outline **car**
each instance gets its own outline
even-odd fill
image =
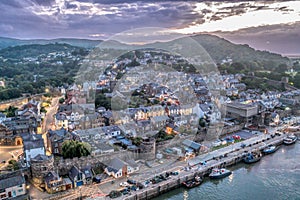
[[[211,144],[215,147],[218,146],[220,146],[222,143],[222,141],[218,139],[219,140],[217,140]]]
[[[121,182],[120,185],[121,187],[125,187],[129,186],[129,183],[127,182]]]
[[[100,183],[101,181],[101,180],[100,176],[96,176],[93,178],[93,182],[96,183]]]
[[[179,173],[178,171],[174,171],[176,172],[171,172],[171,176],[172,174],[174,176],[175,174],[175,176],[180,174]]]
[[[238,135],[234,135],[231,137],[235,140],[241,140],[241,137]]]
[[[129,191],[126,189],[122,189],[124,190],[121,190],[121,192],[124,196],[125,195],[129,194]]]
[[[131,179],[129,179],[128,178],[127,183],[132,184],[134,184],[135,186],[136,183],[137,182]]]
[[[139,187],[137,187],[133,185],[133,187],[132,185],[130,189],[133,191],[135,191],[139,190]]]
[[[222,142],[221,140],[221,145],[226,145],[228,143],[226,142],[228,141],[224,140]]]
[[[139,182],[136,184],[137,190],[142,189],[145,187],[142,183]]]
[[[235,139],[234,141],[234,138],[228,137],[225,139],[226,143],[234,143]]]
[[[243,148],[247,147],[246,146],[246,144],[242,143],[240,146]]]

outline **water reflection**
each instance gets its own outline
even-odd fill
[[[234,173],[232,173],[229,177],[228,175],[228,179],[230,183],[233,181],[234,174],[233,176]]]
[[[189,196],[187,191],[185,190],[183,194],[183,200],[188,200],[188,196]]]

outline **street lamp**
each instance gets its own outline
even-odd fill
[[[80,195],[79,199],[82,200],[82,199],[81,186],[79,186],[79,191]]]

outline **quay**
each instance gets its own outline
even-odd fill
[[[252,152],[259,151],[265,148],[269,145],[280,145],[283,143],[283,139],[286,137],[286,133],[274,134],[263,134],[238,143],[233,144],[221,149],[213,151],[204,155],[200,155],[188,161],[187,166],[189,166],[191,170],[187,171],[181,170],[178,176],[171,176],[171,178],[165,181],[150,186],[141,190],[133,192],[127,197],[122,196],[116,199],[135,200],[146,200],[151,199],[174,189],[181,187],[182,183],[192,179],[196,176],[206,176],[211,172],[213,168],[220,167],[228,167],[236,164],[242,161],[244,157],[248,152]],[[241,147],[242,142],[246,147]],[[205,165],[201,164],[205,161]]]

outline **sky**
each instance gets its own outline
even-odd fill
[[[275,37],[282,34],[291,40],[286,30],[291,30],[291,34],[299,41],[300,1],[272,1],[268,0],[264,1],[223,1],[219,0],[211,1],[197,1],[189,0],[185,1],[175,0],[143,0],[139,1],[129,0],[21,0],[0,0],[0,36],[24,39],[30,39],[43,38],[47,39],[56,38],[77,38],[106,39],[117,33],[137,28],[150,27],[160,27],[169,29],[177,33],[188,34],[199,33],[204,32],[213,33],[239,43],[250,43],[260,49],[266,49],[272,45],[272,39],[259,41],[260,36],[258,33],[271,37],[274,29]],[[284,53],[292,53],[297,50],[297,46],[292,48],[296,48]],[[275,52],[281,50],[274,48]],[[281,44],[277,44],[278,49]],[[294,44],[293,40],[289,43]]]

